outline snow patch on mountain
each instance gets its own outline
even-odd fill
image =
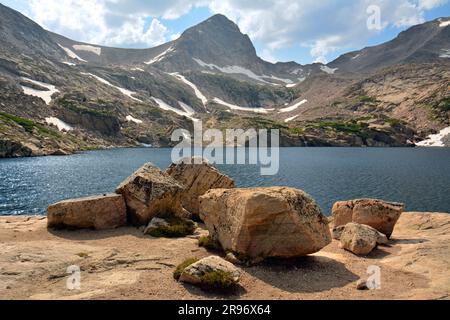
[[[270,112],[268,111],[272,111],[275,109],[256,108],[242,107],[232,104],[226,102],[218,98],[214,98],[213,101],[218,104],[225,106],[232,110],[238,111],[251,112],[263,114],[267,114]]]
[[[114,88],[118,90],[124,95],[138,102],[142,103],[142,101],[132,96],[136,94],[136,92],[130,91],[130,90],[119,87],[112,84],[108,81],[100,77],[90,73],[82,73],[83,75],[87,75],[94,78],[98,81],[104,84]]]
[[[267,84],[274,85],[278,84],[271,82],[265,80],[270,79],[279,81],[284,82],[289,84],[293,82],[292,80],[279,78],[272,75],[271,76],[263,75],[257,75],[252,71],[243,67],[239,66],[229,66],[221,67],[214,64],[210,64],[203,61],[201,59],[193,58],[194,61],[202,67],[211,69],[212,70],[218,70],[223,73],[230,74],[239,74],[247,76],[247,77]]]
[[[320,69],[324,72],[328,74],[333,74],[339,69],[337,68],[331,68],[327,66],[324,65],[323,67],[322,65]]]
[[[286,120],[283,122],[288,123],[298,118],[300,116],[298,115],[291,117],[286,119]]]
[[[83,62],[87,62],[87,61],[81,58],[75,53],[71,50],[59,44],[58,45],[59,47],[64,50],[67,55],[68,56],[73,59],[79,60],[79,61]]]
[[[44,119],[46,120],[47,124],[52,125],[57,127],[59,131],[61,131],[66,130],[64,131],[69,131],[73,130],[73,127],[61,120],[55,117],[49,117]]]
[[[137,124],[142,124],[143,122],[143,121],[133,117],[134,116],[128,115],[126,118],[127,121],[129,122],[133,122]]]
[[[193,117],[193,116],[195,112],[192,108],[187,109],[180,104],[184,110],[184,111],[178,109],[171,106],[162,100],[154,97],[151,98],[156,102],[160,109],[173,112],[181,116],[184,116],[190,119],[195,122],[199,121],[200,120]]]
[[[62,62],[62,63],[67,65],[70,66],[76,66],[76,64],[75,63],[67,62]]]
[[[353,57],[350,59],[354,60],[360,57],[361,55],[362,54],[358,54]]]
[[[154,63],[162,61],[166,56],[168,54],[174,51],[175,49],[172,47],[169,48],[160,54],[156,56],[149,61],[144,63],[148,65],[154,64]]]
[[[170,75],[174,76],[175,77],[193,89],[195,94],[200,101],[201,101],[205,107],[208,102],[208,100],[204,94],[200,91],[196,85],[185,78],[185,77],[178,73],[171,73]]]
[[[309,101],[305,99],[291,106],[284,108],[280,109],[279,112],[280,113],[286,113],[294,111],[300,107],[302,105],[308,102]]]
[[[442,58],[450,58],[450,49],[442,49],[442,51],[445,52],[438,57]]]
[[[34,80],[28,78],[22,77],[23,80],[47,89],[48,90],[39,90],[23,85],[21,86],[23,90],[24,94],[41,98],[48,105],[49,105],[52,99],[52,95],[60,91],[53,85]]]
[[[134,71],[146,72],[145,71],[145,70],[141,68],[137,67],[134,67],[129,70]]]
[[[444,27],[450,26],[450,20],[444,21],[441,20],[439,26],[443,28]]]
[[[98,47],[96,47],[89,45],[73,45],[72,47],[77,51],[85,51],[93,53],[99,56],[101,55],[102,49]]]
[[[445,147],[444,139],[450,140],[450,127],[448,127],[441,130],[438,134],[432,135],[430,135],[427,140],[422,141],[416,144],[416,146],[423,147]]]

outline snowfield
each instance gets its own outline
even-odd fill
[[[74,128],[63,121],[55,117],[47,117],[49,118],[45,118],[45,122],[46,120],[47,124],[52,125],[57,127],[59,131],[64,131],[62,130],[69,131],[74,130],[72,129]]]
[[[124,95],[138,102],[142,103],[142,101],[132,96],[137,93],[129,90],[119,87],[112,84],[106,80],[100,77],[90,73],[82,73],[83,75],[87,75],[94,78],[98,81],[104,84],[114,88],[118,90]]]
[[[247,69],[240,66],[230,66],[220,67],[214,64],[209,64],[199,59],[193,58],[196,63],[205,68],[208,68],[212,70],[216,70],[215,69],[227,74],[239,74],[244,75],[250,78],[267,84],[274,85],[278,85],[278,84],[264,80],[267,79],[271,79],[280,81],[289,84],[293,83],[293,81],[289,79],[284,79],[273,76],[262,75],[262,76],[256,74],[252,71]]]
[[[22,87],[24,94],[41,98],[48,106],[52,100],[52,96],[55,92],[56,93],[60,91],[53,85],[52,85],[34,80],[28,78],[22,77],[22,79],[26,81],[45,88],[49,90],[39,90],[22,85],[21,87]]]
[[[130,115],[129,114],[126,118],[127,121],[129,122],[133,122],[137,124],[141,124],[144,122],[141,120],[137,119]]]
[[[294,111],[300,107],[302,105],[308,102],[309,101],[305,99],[291,106],[284,108],[280,109],[279,112],[280,113],[286,113]]]
[[[67,65],[70,66],[76,66],[76,64],[75,63],[67,62],[62,62],[62,63]]]
[[[77,51],[85,51],[93,53],[99,56],[101,55],[102,49],[98,47],[96,47],[89,45],[73,45],[72,47]]]
[[[298,115],[296,116],[294,116],[289,118],[284,121],[286,123],[288,123],[298,118],[300,116]]]
[[[444,27],[450,26],[450,20],[444,21],[442,21],[441,19],[440,24],[439,26],[443,28]]]
[[[166,56],[168,54],[174,51],[174,49],[175,48],[171,47],[167,49],[167,50],[156,56],[154,58],[147,62],[144,62],[145,64],[150,65],[155,63],[158,62],[162,61]]]
[[[430,135],[427,140],[422,141],[416,144],[416,146],[423,147],[445,147],[445,145],[443,141],[444,138],[448,138],[450,135],[450,127],[448,127],[441,130],[438,134],[432,135]]]
[[[71,50],[59,44],[58,45],[59,47],[63,49],[70,58],[78,60],[82,62],[87,62],[87,61],[81,58],[75,53]]]
[[[185,77],[178,73],[171,73],[170,75],[174,76],[175,77],[193,89],[195,94],[205,107],[208,102],[208,100],[204,94],[199,90],[197,86],[185,78]]]
[[[238,111],[251,112],[263,114],[267,114],[270,112],[268,111],[272,111],[275,109],[256,108],[242,107],[225,102],[222,100],[218,98],[214,98],[213,101],[218,104],[225,106],[232,110]]]
[[[442,49],[442,51],[445,52],[438,57],[442,58],[450,58],[450,49]]]
[[[339,69],[337,68],[331,68],[327,66],[324,65],[323,67],[322,65],[320,69],[324,72],[328,74],[333,74]]]
[[[181,104],[180,105],[184,110],[185,111],[180,110],[169,105],[162,100],[154,97],[151,98],[158,104],[158,105],[160,109],[173,112],[181,116],[184,116],[190,119],[195,122],[199,121],[200,120],[193,117],[194,113],[195,113],[193,109],[184,104],[179,103]]]

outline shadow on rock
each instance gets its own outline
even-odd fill
[[[310,256],[306,257],[293,259],[272,259],[267,261],[260,265],[246,269],[249,274],[258,279],[281,290],[293,293],[309,293],[326,291],[335,288],[343,287],[358,280],[358,276],[347,269],[343,263],[326,257],[316,256]]]
[[[243,286],[239,285],[232,289],[228,290],[223,290],[215,291],[211,289],[206,290],[189,284],[183,284],[183,287],[190,293],[194,295],[203,297],[209,299],[220,299],[237,300],[243,295],[247,293],[247,291]]]
[[[148,237],[143,234],[142,231],[137,228],[131,227],[121,227],[121,228],[109,230],[104,230],[78,229],[57,229],[49,228],[48,232],[54,236],[68,240],[98,240],[112,238],[125,235],[133,236],[137,238],[143,238]]]

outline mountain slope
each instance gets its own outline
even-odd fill
[[[352,52],[344,55],[327,65],[331,68],[337,68],[341,72],[369,72],[401,63],[441,62],[450,57],[450,50],[450,25],[447,23],[450,19],[446,18],[442,18],[419,25],[414,26],[398,35],[395,39],[386,43],[377,46],[366,48],[360,51]]]
[[[355,53],[345,55],[327,66],[316,64],[303,66],[293,62],[272,64],[259,58],[248,36],[241,33],[238,26],[224,16],[217,15],[185,31],[178,39],[154,48],[144,49],[129,49],[113,48],[78,42],[45,30],[19,13],[0,4],[0,157],[74,152],[78,150],[112,146],[134,146],[138,145],[171,146],[170,136],[175,129],[184,128],[192,131],[193,121],[202,120],[207,128],[278,128],[282,130],[282,145],[381,146],[406,146],[448,125],[449,113],[448,107],[449,59],[437,54],[448,44],[448,27],[440,27],[437,21],[414,27],[387,44],[362,50],[360,59],[351,59]]]

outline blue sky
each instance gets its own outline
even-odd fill
[[[296,61],[304,64],[318,61],[326,63],[344,53],[384,42],[394,38],[400,32],[415,24],[450,16],[450,0],[262,0],[258,1],[248,0],[92,0],[0,0],[0,2],[21,12],[48,29],[79,41],[111,46],[140,48],[156,46],[177,37],[186,29],[206,19],[216,13],[222,13],[238,24],[242,31],[250,36],[260,56],[269,61]],[[368,28],[367,22],[371,18],[379,24],[377,28]]]

